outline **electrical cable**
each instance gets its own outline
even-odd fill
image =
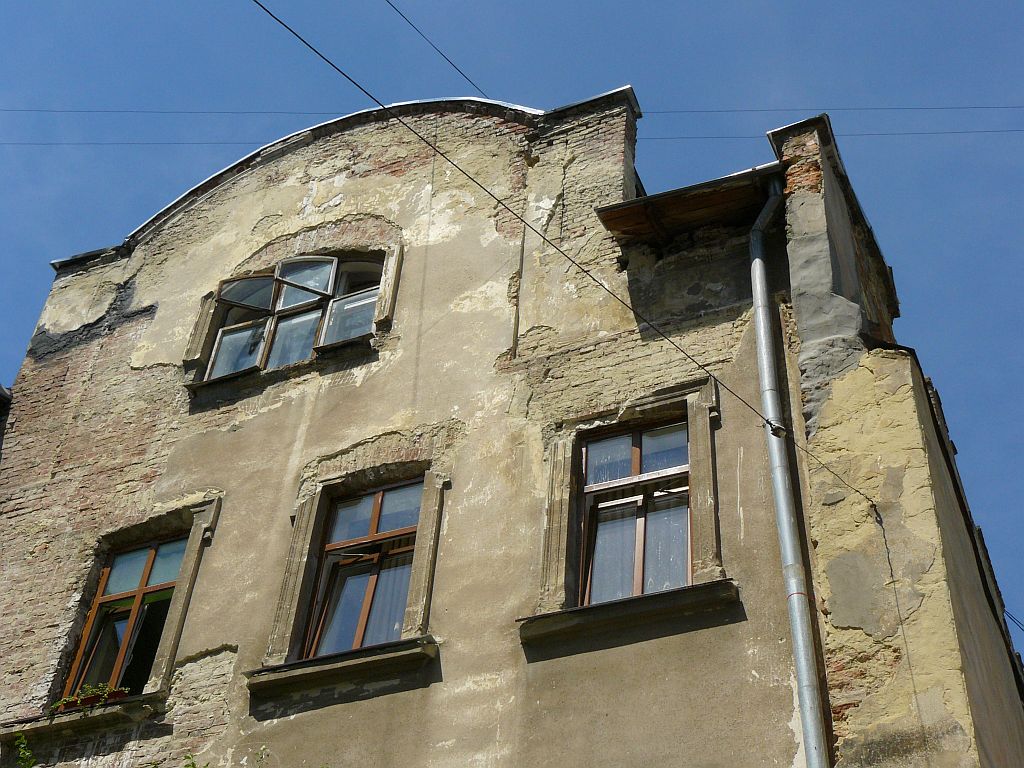
[[[113,108],[26,108],[0,107],[0,113],[77,114],[120,114],[209,116],[338,116],[337,111],[265,110],[192,110]],[[1011,110],[1024,109],[1024,106],[1010,105],[990,105],[986,106],[921,106],[802,108],[699,109],[643,110],[644,115],[679,114],[726,114],[792,112],[815,112],[904,111],[955,111],[978,110]],[[466,76],[467,81],[482,94],[481,90]]]
[[[424,33],[390,0],[383,0],[403,19],[449,64],[478,92],[485,98],[489,98],[485,92],[461,69]]]
[[[1024,631],[1024,624],[1019,620],[1008,610],[1004,608],[1004,614],[1022,631]]]
[[[335,64],[286,23],[278,17],[259,0],[251,0],[263,11],[379,107],[389,116],[408,130],[464,176],[468,180],[578,269],[616,301],[627,309],[639,320],[667,342],[758,416],[766,424],[766,418],[747,400],[717,377],[709,369],[608,287],[585,267],[563,250],[474,177],[460,166],[455,161],[354,79]]]
[[[954,130],[924,131],[889,131],[867,132],[836,133],[836,137],[865,137],[951,135],[982,134],[1024,133],[1024,128],[1011,128],[1009,129],[976,129]],[[668,136],[638,137],[637,141],[709,140],[740,139],[763,139],[764,135],[683,135],[679,136]]]
[[[957,111],[980,110],[1005,110],[1024,109],[1024,105],[976,105],[972,106],[873,106],[820,108],[816,107],[802,108],[729,108],[645,110],[643,114],[717,114],[750,113],[797,112],[848,112],[871,111]]]
[[[248,142],[232,141],[57,141],[53,142],[41,141],[0,141],[0,146],[258,146],[262,146],[267,142],[261,140]]]
[[[159,141],[136,140],[92,141],[0,141],[0,146],[185,146],[189,145],[196,146],[264,146],[267,142],[263,139],[248,141],[181,141],[175,140]],[[919,132],[882,132],[860,133],[837,133],[836,137],[873,137],[943,135],[1024,133],[1024,129],[996,129],[992,130],[927,131]],[[693,136],[637,137],[637,141],[700,140],[722,140],[737,139],[748,140],[763,139],[764,135],[691,135]]]

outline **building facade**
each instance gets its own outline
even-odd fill
[[[1024,683],[982,540],[965,502],[938,398],[910,349],[897,345],[891,326],[899,311],[891,275],[850,187],[824,115],[768,133],[777,162],[695,186],[647,197],[632,165],[639,106],[628,88],[546,113],[474,98],[417,103],[343,117],[271,144],[192,189],[114,247],[55,263],[55,282],[13,390],[0,461],[2,547],[0,739],[6,765],[32,759],[45,766],[803,766],[805,751],[761,402],[750,271],[751,228],[776,188],[784,201],[764,236],[788,465],[797,508],[829,765],[844,766],[1024,766]],[[412,134],[404,122],[429,139],[502,204]]]

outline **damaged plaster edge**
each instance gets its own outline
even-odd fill
[[[300,470],[299,492],[297,498],[299,505],[313,497],[321,486],[337,482],[352,473],[349,471],[342,471],[321,475],[321,468],[365,448],[381,444],[392,438],[414,438],[418,436],[428,436],[438,447],[438,439],[442,450],[446,450],[461,441],[468,430],[468,424],[457,418],[451,417],[443,421],[416,425],[406,428],[395,428],[359,439],[341,448],[313,458],[306,462]],[[417,459],[410,459],[410,463],[418,463]]]
[[[226,653],[232,653],[237,654],[239,649],[238,644],[228,643],[224,643],[213,647],[203,649],[183,656],[175,660],[173,667],[175,671],[194,663]]]
[[[915,348],[895,344],[893,348],[906,354],[921,380],[932,428],[935,430],[943,460],[949,473],[963,521],[979,573],[986,600],[1006,647],[1010,665],[1014,673],[1016,686],[1024,707],[1024,663],[1015,648],[1012,637],[1004,615],[1005,606],[989,553],[981,529],[974,520],[955,458],[956,452],[951,440],[938,391],[929,377],[925,373]]]
[[[884,266],[888,291],[889,309],[893,319],[900,317],[899,300],[895,285],[892,269],[885,258],[872,226],[853,188],[837,145],[836,138],[829,115],[824,113],[767,131],[766,135],[779,162],[787,163],[783,153],[784,144],[790,138],[813,130],[818,137],[821,156],[828,161],[834,172],[854,222],[863,226],[872,255],[880,260]]]

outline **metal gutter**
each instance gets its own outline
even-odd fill
[[[782,398],[777,373],[770,292],[765,261],[764,233],[783,200],[781,181],[776,177],[772,182],[771,194],[750,232],[750,257],[758,370],[779,541],[796,672],[798,700],[807,768],[828,768],[829,756],[822,704],[823,698],[817,671],[817,660],[811,619],[812,613],[789,465],[789,456],[783,419]]]

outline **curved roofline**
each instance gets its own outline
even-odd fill
[[[212,191],[231,179],[252,168],[275,159],[321,138],[360,124],[427,112],[438,111],[439,107],[456,108],[511,119],[518,115],[522,123],[538,125],[546,118],[605,100],[625,100],[638,119],[641,114],[632,86],[626,85],[588,99],[547,110],[539,110],[507,102],[475,97],[455,97],[401,102],[354,112],[301,129],[260,147],[206,178],[173,200],[128,234],[122,244],[90,251],[50,262],[56,272],[100,262],[107,262],[126,257],[145,234],[171,217],[192,200]]]

